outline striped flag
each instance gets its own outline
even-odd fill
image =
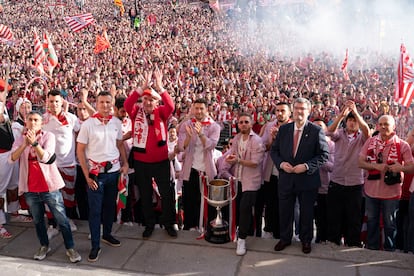
[[[43,49],[45,53],[46,57],[47,65],[50,76],[57,65],[58,63],[58,58],[57,56],[54,48],[47,33],[45,32],[44,34]]]
[[[400,49],[400,59],[398,67],[397,76],[397,81],[395,93],[395,100],[402,104],[404,107],[409,107],[411,103],[414,96],[414,66],[410,56],[407,52],[404,44],[401,44]]]
[[[342,64],[341,69],[343,73],[345,80],[349,80],[349,76],[347,72],[348,58],[348,49],[346,49],[346,54],[344,60]]]
[[[36,31],[35,30],[34,41],[34,66],[40,74],[44,74],[45,73],[44,70],[43,62],[45,61],[46,57],[43,47],[43,46]]]
[[[91,24],[95,22],[95,19],[94,19],[92,14],[90,13],[86,13],[84,14],[76,15],[72,16],[64,17],[64,21],[66,22],[73,32],[77,32],[81,30]]]
[[[13,40],[13,34],[10,29],[6,26],[2,24],[0,24],[0,39],[7,41],[9,41]]]
[[[209,0],[209,4],[210,8],[214,10],[215,12],[219,12],[220,11],[220,7],[219,0]]]
[[[97,35],[96,37],[96,41],[94,51],[95,54],[98,54],[106,50],[106,49],[111,48],[111,45],[108,38],[106,30],[104,30],[102,34],[102,37],[101,35]]]

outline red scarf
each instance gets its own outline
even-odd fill
[[[203,125],[201,126],[207,126],[211,125],[212,121],[211,117],[207,117],[201,122],[199,122]],[[191,119],[191,120],[193,124],[194,124],[198,121],[194,118]]]
[[[101,122],[104,124],[106,124],[112,119],[112,115],[107,116],[105,117],[100,114],[100,113],[96,113],[91,117],[96,118]]]
[[[67,125],[69,124],[63,111],[58,115],[56,115],[56,117],[61,124],[63,125]]]

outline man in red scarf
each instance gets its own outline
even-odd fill
[[[138,187],[141,198],[142,206],[144,217],[145,230],[142,238],[147,239],[152,235],[156,221],[156,215],[153,209],[153,191],[152,180],[154,179],[158,187],[162,200],[162,214],[160,218],[160,224],[163,224],[169,236],[176,238],[177,233],[173,226],[176,222],[174,192],[174,187],[170,180],[170,164],[168,156],[167,135],[167,120],[171,116],[174,109],[174,104],[168,92],[164,89],[162,80],[163,76],[159,69],[154,72],[155,82],[155,87],[158,93],[149,87],[153,73],[149,71],[146,76],[147,82],[146,87],[143,91],[140,87],[137,91],[132,92],[129,97],[125,100],[124,106],[133,123],[133,130],[132,134],[133,142],[133,153],[135,176],[135,183]],[[142,105],[137,104],[138,98],[142,98]],[[163,104],[158,104],[161,99]]]
[[[396,247],[396,234],[397,230],[396,219],[396,214],[399,207],[399,199],[401,198],[402,190],[401,184],[403,177],[402,173],[414,173],[414,161],[409,144],[398,137],[395,133],[395,121],[393,117],[389,115],[384,115],[379,118],[378,124],[379,126],[379,135],[369,138],[365,143],[361,150],[358,161],[359,167],[368,171],[369,175],[364,184],[364,189],[366,201],[365,209],[368,218],[367,223],[367,248],[373,250],[378,250],[381,248],[380,233],[380,218],[381,212],[384,222],[384,250],[389,251],[395,251]]]
[[[88,186],[89,222],[89,226],[91,234],[91,243],[92,247],[87,261],[94,262],[98,260],[100,252],[100,229],[101,221],[103,226],[102,241],[111,246],[118,247],[122,244],[112,236],[112,226],[116,210],[116,199],[118,191],[118,181],[120,172],[126,176],[128,172],[128,162],[123,142],[122,127],[119,119],[111,115],[113,103],[113,98],[110,92],[103,91],[98,94],[97,101],[97,113],[87,120],[83,122],[77,138],[77,155]]]

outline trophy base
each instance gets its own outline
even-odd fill
[[[227,222],[223,220],[223,221],[222,225],[216,226],[215,224],[215,220],[213,220],[207,225],[207,229],[205,235],[205,240],[211,243],[218,244],[222,244],[230,242],[229,227],[229,226]]]

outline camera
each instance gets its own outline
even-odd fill
[[[387,171],[384,176],[384,180],[385,184],[390,185],[398,184],[402,182],[401,179],[401,173],[396,173],[389,171]]]
[[[111,168],[112,170],[112,163],[110,162],[106,162],[105,166],[104,167],[104,173],[108,173]]]

